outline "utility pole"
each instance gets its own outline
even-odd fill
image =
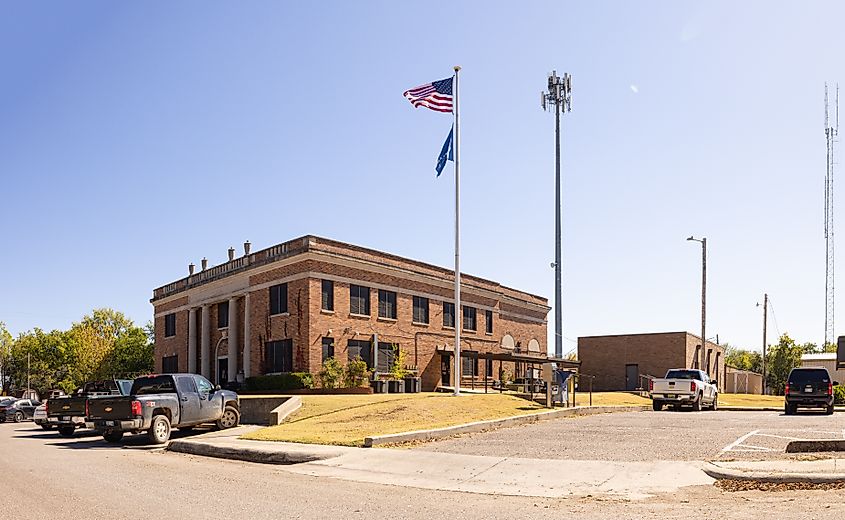
[[[767,293],[764,294],[763,315],[763,325],[762,366],[762,372],[763,376],[762,389],[763,395],[767,394],[766,365],[767,337],[767,317],[768,297]]]
[[[702,247],[702,274],[701,297],[701,348],[699,352],[698,367],[702,367],[704,356],[704,352],[706,348],[706,337],[705,333],[706,325],[706,244],[706,236],[699,240],[691,236],[686,239],[689,241],[695,241],[701,243]]]
[[[555,146],[556,152],[555,175],[555,262],[552,264],[555,270],[555,358],[563,358],[562,331],[562,289],[561,228],[561,189],[560,166],[560,118],[561,112],[571,112],[571,75],[564,73],[562,77],[557,76],[556,71],[552,71],[548,77],[548,90],[541,93],[541,106],[545,111],[549,105],[553,106],[555,114]]]
[[[28,398],[31,391],[30,380],[30,354],[28,351],[27,356],[27,398]]]

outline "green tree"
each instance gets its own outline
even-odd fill
[[[726,352],[725,363],[729,366],[742,370],[746,370],[758,373],[762,373],[762,356],[760,352],[733,347],[726,344]]]
[[[331,389],[339,388],[344,375],[344,367],[338,359],[334,357],[328,357],[323,363],[320,371],[318,375],[322,388]]]
[[[807,344],[799,345],[785,333],[780,338],[778,344],[770,347],[767,353],[767,380],[769,388],[775,393],[779,395],[783,394],[786,382],[790,371],[801,364],[801,358],[804,353],[804,349]]]
[[[12,346],[14,340],[12,336],[8,331],[4,323],[0,321],[0,396],[7,392],[8,388],[8,368]]]

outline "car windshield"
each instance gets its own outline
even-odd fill
[[[160,376],[151,376],[139,378],[135,380],[132,386],[131,395],[143,395],[165,393],[176,393],[173,377],[164,375]]]
[[[669,370],[666,375],[666,379],[676,379],[695,380],[700,378],[699,372],[692,370]]]
[[[819,383],[817,382],[828,383],[830,380],[829,375],[826,369],[801,369],[799,370],[794,370],[790,373],[789,382],[792,385],[800,385],[808,383]]]

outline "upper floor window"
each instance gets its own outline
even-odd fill
[[[350,314],[365,315],[370,316],[370,289],[367,287],[356,285],[350,285]]]
[[[270,314],[273,315],[288,313],[288,292],[287,284],[285,283],[269,287],[270,303]]]
[[[455,308],[454,303],[443,302],[443,327],[455,327]]]
[[[472,331],[476,331],[477,329],[476,316],[477,312],[475,307],[463,306],[463,321],[462,326],[463,330]]]
[[[334,285],[333,281],[327,280],[322,280],[321,289],[321,309],[328,311],[334,311]]]
[[[229,301],[217,303],[217,320],[218,328],[227,328],[229,324]]]
[[[176,335],[176,313],[172,313],[165,316],[165,337],[172,337]]]
[[[429,324],[429,300],[423,297],[413,296],[413,323]]]
[[[493,310],[485,310],[485,331],[488,335],[493,333]]]
[[[378,297],[379,311],[378,316],[382,318],[397,319],[397,293],[392,291],[380,290],[378,292]]]

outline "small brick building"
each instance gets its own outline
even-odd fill
[[[371,367],[377,362],[379,372],[386,372],[398,348],[407,353],[407,361],[421,377],[424,391],[451,384],[454,346],[454,271],[401,257],[314,236],[305,236],[251,254],[247,242],[243,256],[236,257],[232,248],[227,263],[195,272],[191,268],[187,277],[153,290],[157,372],[199,372],[213,381],[230,382],[256,375],[299,371],[317,373],[325,359],[333,355],[344,363],[360,355]],[[499,378],[502,369],[517,375],[531,360],[547,360],[547,299],[462,273],[462,384],[479,384]],[[502,361],[510,356],[521,361]]]
[[[701,349],[701,341],[698,336],[685,332],[656,333],[578,337],[578,358],[581,362],[581,374],[595,376],[593,383],[593,391],[614,391],[647,389],[647,377],[663,377],[667,370],[674,368],[695,368],[705,370],[712,379],[716,379],[721,390],[725,375],[724,348],[708,341],[705,349]]]

